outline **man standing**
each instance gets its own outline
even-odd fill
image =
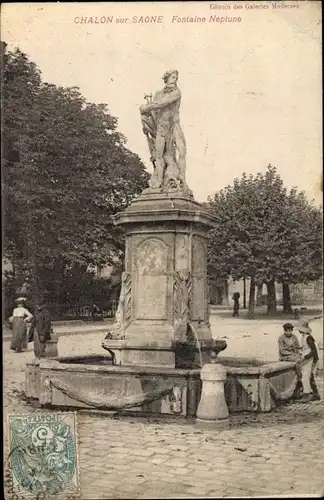
[[[301,340],[303,357],[305,361],[302,371],[303,395],[301,402],[307,402],[321,400],[315,380],[315,372],[317,363],[319,359],[318,353],[314,337],[311,335],[312,331],[307,320],[305,321],[301,321],[297,328],[303,338]]]
[[[149,137],[154,140],[155,151],[152,155],[152,143],[150,147],[152,156],[152,160],[155,167],[151,180],[151,187],[158,188],[163,185],[164,172],[166,163],[175,163],[178,168],[178,180],[185,184],[186,160],[186,147],[185,138],[180,125],[179,111],[181,99],[181,90],[177,87],[178,75],[178,70],[170,70],[165,73],[163,77],[165,84],[164,89],[155,93],[153,101],[139,107],[142,117],[143,132]],[[178,152],[178,161],[175,157],[175,147]]]
[[[233,317],[238,317],[239,315],[239,309],[240,305],[239,304],[240,294],[239,292],[235,292],[232,297],[233,302],[234,300]]]
[[[39,300],[36,306],[34,315],[29,333],[29,342],[34,341],[34,352],[36,358],[41,358],[46,356],[45,352],[46,350],[46,342],[51,339],[51,324],[50,313],[45,304],[43,300]]]

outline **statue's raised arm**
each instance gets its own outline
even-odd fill
[[[186,144],[184,135],[180,125],[179,111],[181,100],[181,92],[177,85],[178,81],[178,70],[170,70],[165,73],[163,77],[165,86],[162,90],[155,92],[153,99],[151,94],[145,97],[147,102],[140,107],[143,132],[147,137],[151,158],[154,168],[150,183],[151,188],[164,190],[175,189],[188,191],[185,180],[186,168]]]
[[[155,96],[154,101],[150,103],[142,105],[140,108],[140,112],[143,114],[149,114],[153,110],[157,110],[167,106],[181,99],[181,94],[180,89],[176,88],[175,89],[166,94],[156,93]]]

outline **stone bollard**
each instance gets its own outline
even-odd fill
[[[224,389],[224,383],[226,379],[226,369],[220,364],[215,364],[215,358],[212,358],[210,363],[203,366],[201,370],[202,390],[201,397],[196,416],[196,424],[200,426],[217,429],[227,429],[229,426],[229,414],[227,405],[225,400]]]
[[[47,358],[51,358],[58,357],[58,337],[57,335],[52,333],[51,335],[51,339],[47,341],[46,342],[46,346],[45,355]]]

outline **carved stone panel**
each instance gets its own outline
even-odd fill
[[[164,242],[155,238],[150,238],[145,241],[137,248],[136,271],[137,292],[135,300],[136,319],[166,319],[167,315],[167,287],[168,283],[167,268],[168,261],[167,256],[167,247]]]
[[[188,236],[182,235],[176,235],[175,242],[175,266],[174,266],[176,270],[183,270],[188,268],[189,264],[189,255]]]
[[[202,276],[206,276],[206,248],[202,241],[196,237],[193,237],[192,250],[192,271],[194,275]]]
[[[192,320],[200,320],[204,321],[206,316],[206,299],[205,290],[206,290],[204,278],[195,277],[193,281],[192,300]]]

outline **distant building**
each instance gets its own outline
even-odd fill
[[[313,304],[314,305],[322,305],[323,301],[323,278],[306,284],[298,284],[290,286],[291,298],[292,302],[297,305],[300,304],[309,305]]]
[[[211,279],[209,288],[210,300],[210,304],[219,305],[232,306],[232,299],[233,293],[238,292],[240,293],[240,303],[243,304],[244,296],[244,280],[235,281],[231,279],[225,280],[215,280]],[[290,285],[291,301],[293,305],[322,304],[323,300],[323,277],[321,279],[305,284]],[[256,287],[256,295],[262,303],[266,303],[267,288],[264,283],[261,288]],[[282,301],[282,284],[276,283],[275,287],[276,291],[276,297],[279,305]],[[246,279],[246,301],[248,305],[250,284],[250,280]]]
[[[231,279],[225,280],[227,279],[220,280],[210,279],[209,284],[209,295],[210,303],[214,305],[232,306],[232,297],[235,292],[240,293],[240,303],[243,304],[244,294],[244,280],[235,281]],[[246,290],[247,296],[249,289],[249,280],[246,280]]]

